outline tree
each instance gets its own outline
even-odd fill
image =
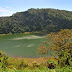
[[[0,34],[4,34],[13,33],[11,34],[17,33],[32,32],[40,32],[46,34],[44,33],[56,32],[61,30],[59,29],[72,29],[72,12],[62,10],[50,9],[30,9],[24,12],[18,12],[9,17],[0,17]]]
[[[54,50],[54,51],[53,55],[57,55],[58,57],[58,63],[61,67],[67,65],[68,65],[72,66],[72,30],[66,29],[62,30],[60,32],[54,33],[50,33],[48,36],[49,41],[48,41],[41,45],[45,45],[42,47],[42,46],[38,48],[38,52],[41,54],[47,54],[47,52],[51,51],[49,50]],[[48,47],[47,45],[48,43]],[[44,50],[45,50],[45,51],[44,52]]]

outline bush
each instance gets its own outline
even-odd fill
[[[8,57],[0,51],[0,67],[5,69],[8,65],[8,61],[7,63]]]
[[[20,62],[20,64],[18,64],[18,69],[20,69],[28,67],[28,63],[27,65],[23,59],[21,59]]]
[[[54,60],[49,60],[48,62],[47,60],[48,68],[51,69],[55,69],[56,67],[56,62],[55,64]]]
[[[33,68],[38,67],[39,67],[39,64],[35,61],[32,63],[33,67]]]

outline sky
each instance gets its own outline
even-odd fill
[[[72,0],[0,0],[0,17],[3,16],[10,16],[15,13],[18,12],[22,12],[27,10],[31,8],[36,8],[34,9],[40,8],[38,9],[45,8],[51,8],[55,9],[64,10],[72,11]]]

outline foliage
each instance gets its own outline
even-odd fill
[[[18,69],[20,69],[28,67],[28,64],[25,63],[23,59],[22,58],[19,62],[21,63],[19,64],[18,65]]]
[[[43,45],[45,44],[41,44],[38,49],[38,53],[44,55],[44,54],[48,54],[48,50],[47,50],[46,46]]]
[[[1,71],[2,72],[72,72],[72,67],[64,67],[60,69],[49,69],[46,67],[42,67],[38,69],[31,69],[33,70],[28,69],[24,70],[23,69],[19,70],[15,69],[17,70],[9,69],[9,68],[4,71],[3,70],[2,68]]]
[[[33,64],[33,68],[38,67],[39,67],[39,64],[35,61],[31,64]]]
[[[12,32],[12,34],[17,33],[32,32],[39,32],[48,33],[58,31],[61,29],[72,29],[72,12],[61,10],[57,10],[59,9],[55,10],[57,9],[30,9],[24,12],[18,12],[9,17],[0,17],[0,34],[9,34],[7,33],[11,34]]]
[[[54,60],[51,59],[47,61],[48,67],[50,69],[55,69],[56,68],[56,64]]]
[[[65,71],[65,72],[71,72],[72,71],[72,67],[69,66],[65,66],[66,67],[60,68],[60,69],[59,68],[52,69],[53,67],[50,69],[48,67],[45,66],[41,66],[40,64],[39,65],[37,61],[35,61],[36,59],[32,62],[33,68],[32,69],[29,67],[29,65],[27,65],[27,63],[25,63],[25,60],[23,60],[22,58],[12,58],[10,57],[8,59],[6,59],[6,61],[5,61],[5,59],[4,59],[4,62],[6,62],[7,61],[8,62],[8,65],[6,63],[4,63],[4,67],[0,68],[0,72],[64,72]],[[48,64],[50,64],[51,65],[52,62],[52,66],[55,65],[55,60],[51,59],[50,60],[47,60]],[[2,52],[0,52],[2,56],[3,54]],[[19,68],[17,68],[19,66]],[[14,60],[12,61],[12,60]],[[9,61],[11,61],[9,62]],[[5,55],[5,54],[4,54]],[[27,59],[26,60],[27,60]],[[40,60],[40,59],[39,59]],[[0,65],[1,66],[1,65]],[[16,67],[17,66],[17,67]]]
[[[0,51],[0,68],[2,68],[6,69],[7,65],[8,67],[8,61],[7,63],[8,57]]]
[[[41,48],[39,48],[40,53],[42,54],[42,52],[44,52],[44,54],[46,53],[47,54],[47,51],[49,52],[49,51],[54,50],[54,52],[53,55],[58,55],[58,63],[60,67],[64,67],[66,65],[72,66],[72,62],[71,61],[72,61],[72,30],[66,29],[60,31],[60,32],[57,33],[52,33],[48,35],[48,39],[50,39],[50,41],[49,42],[45,42],[44,45],[49,44],[49,46],[46,47],[44,46],[45,47],[45,51],[44,51],[44,47],[43,50],[42,50],[42,47]],[[41,51],[43,51],[41,52]],[[46,50],[47,50],[47,51]],[[46,52],[45,51],[46,51]]]

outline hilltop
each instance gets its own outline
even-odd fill
[[[26,11],[22,12],[18,12],[9,17],[0,17],[0,34],[4,34],[13,33],[11,34],[17,33],[32,32],[41,32],[45,33],[56,32],[60,30],[61,29],[72,29],[72,12],[70,11],[61,10],[55,9],[29,9]]]

